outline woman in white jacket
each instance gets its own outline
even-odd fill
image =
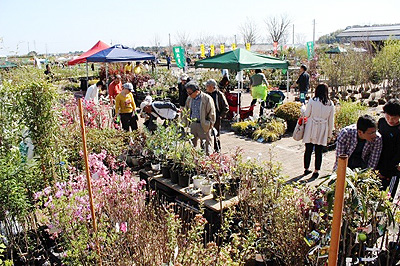
[[[304,175],[307,175],[311,173],[309,169],[313,149],[315,153],[315,169],[312,178],[318,178],[322,162],[322,148],[327,145],[328,138],[331,138],[333,129],[335,108],[333,103],[329,98],[327,84],[321,83],[316,88],[315,93],[315,97],[308,102],[304,116],[307,117],[307,121],[304,132],[303,143],[305,143],[304,164]]]

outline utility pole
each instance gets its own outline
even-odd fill
[[[28,54],[30,51],[29,44],[29,40],[27,43],[28,49]]]
[[[237,45],[236,33],[234,36],[235,42],[236,47]]]
[[[313,44],[315,44],[315,19],[313,19]]]
[[[169,34],[169,54],[171,57],[172,52],[171,41],[171,37],[169,32],[168,36]]]
[[[292,42],[294,48],[295,40],[295,34],[294,29],[295,25],[293,23],[293,31]]]

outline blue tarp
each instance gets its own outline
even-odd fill
[[[111,47],[101,51],[86,58],[88,62],[126,62],[130,61],[151,60],[155,60],[155,56],[153,55],[137,51],[131,48],[121,45],[115,45]]]

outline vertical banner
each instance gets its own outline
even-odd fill
[[[200,45],[201,54],[201,58],[205,58],[205,45],[203,44]]]
[[[308,42],[307,43],[307,48],[308,60],[311,60],[314,56],[314,42],[312,41]]]
[[[232,50],[236,50],[236,44],[234,42],[232,45]]]
[[[251,45],[250,43],[246,43],[246,50],[250,51]]]
[[[186,63],[185,55],[185,51],[183,47],[179,46],[175,47],[173,47],[173,51],[175,60],[178,67],[182,69],[183,68],[185,67],[185,61]]]
[[[277,53],[278,42],[275,41],[273,44],[274,52],[273,50],[275,56]]]
[[[226,45],[222,44],[220,46],[220,53],[223,54],[225,53],[225,46]]]
[[[214,45],[210,45],[210,55],[211,57],[215,55],[215,46]]]

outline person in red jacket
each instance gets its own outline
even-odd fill
[[[109,84],[108,91],[111,104],[113,104],[115,100],[115,98],[122,90],[122,86],[121,77],[120,75],[116,75],[114,80]]]

